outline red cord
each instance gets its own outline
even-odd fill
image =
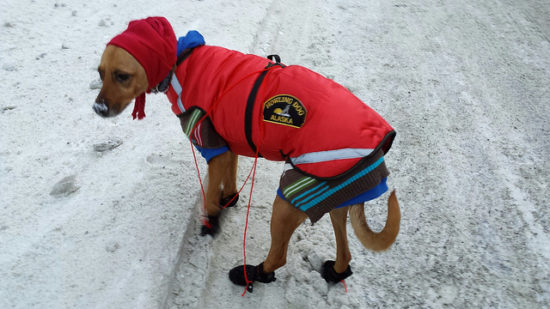
[[[344,285],[345,291],[346,294],[348,292],[346,282],[345,284],[345,280],[341,280],[341,283]]]
[[[253,173],[252,174],[252,180],[249,199],[247,209],[245,224],[243,240],[243,251],[244,265],[243,269],[246,286],[241,296],[244,296],[246,293],[251,282],[253,281],[249,281],[247,276],[246,269],[246,239],[248,223],[249,216],[251,203],[255,177],[256,170],[258,157],[258,151],[257,151],[252,169]]]
[[[230,205],[232,201],[236,199],[240,194],[241,192],[244,188],[250,177],[252,173],[253,169],[252,168],[245,180],[243,184],[234,197],[221,208],[224,209]]]
[[[194,125],[190,132],[194,132],[198,125],[205,119],[210,116],[212,111],[226,94],[235,87],[243,81],[248,78],[256,74],[263,72],[266,69],[262,69],[248,74],[243,77],[229,87],[225,89],[223,93],[219,96],[206,112],[204,116]],[[206,218],[207,214],[206,207],[206,200],[204,188],[201,177],[197,161],[196,156],[191,138],[189,138],[194,159],[195,165],[201,188],[202,195],[203,199],[203,210],[205,215],[203,219],[203,224],[209,228],[211,228],[211,224]],[[250,172],[247,178],[238,193],[240,193],[244,187],[250,176]],[[236,194],[230,202],[225,205],[222,209],[226,208],[236,197]]]
[[[203,210],[205,214],[207,214],[206,203],[205,193],[199,168],[195,153],[194,146],[192,143],[191,139],[189,139],[190,141],[193,156],[196,169],[201,189],[203,200]],[[206,218],[206,216],[202,219],[203,224],[209,228],[211,228],[212,227],[210,223]]]
[[[241,296],[245,295],[247,291],[249,286],[253,282],[248,280],[246,269],[246,239],[248,223],[250,207],[251,206],[252,194],[254,186],[255,174],[256,172],[257,162],[259,154],[259,147],[258,145],[256,152],[253,168],[252,181],[251,185],[250,194],[247,210],[244,233],[243,242],[243,254],[244,264],[243,269],[246,286]],[[263,138],[264,133],[263,120],[259,126],[259,141]],[[257,91],[259,95],[263,89],[264,83],[262,83]],[[272,71],[268,68],[266,73],[265,80],[267,80],[267,76]],[[263,113],[263,109],[260,107],[260,119],[262,119],[261,113]],[[262,95],[258,97],[263,97]],[[257,144],[260,145],[260,143]]]
[[[246,285],[244,292],[241,296],[245,295],[249,285],[253,282],[249,280],[246,273],[246,239],[248,223],[249,216],[255,177],[258,155],[257,151],[255,158],[253,166],[241,188],[238,194],[243,190],[252,173],[252,180],[249,199],[247,209],[243,241],[244,270],[244,274]],[[205,193],[196,156],[192,142],[191,143],[191,147],[194,159],[196,169],[199,180],[200,185],[203,198],[203,209],[206,215],[206,204]],[[205,218],[203,218],[203,224],[209,228],[211,228],[210,222]],[[224,208],[228,206],[225,204]]]
[[[238,192],[227,204],[222,207],[222,209],[226,208],[240,193],[243,189],[252,173],[252,181],[247,209],[243,241],[244,275],[246,286],[242,296],[246,294],[248,288],[252,281],[249,281],[246,272],[246,239],[248,223],[253,190],[258,157],[260,152],[257,149],[253,166],[241,188]],[[202,121],[208,117],[212,117],[211,113],[224,96],[231,90],[244,80],[254,75],[267,70],[266,77],[270,72],[269,68],[265,68],[265,69],[253,72],[244,76],[232,85],[224,90],[224,91],[209,108],[204,115],[193,127],[190,132],[194,132],[196,128]],[[191,137],[190,142],[194,160],[201,189],[203,200],[203,209],[205,214],[207,215],[205,192],[200,173]],[[263,123],[260,123],[259,132],[260,139],[262,138],[264,131]],[[204,216],[203,220],[203,224],[209,228],[211,228],[211,224]],[[262,83],[258,92],[262,89],[265,83]],[[260,108],[260,114],[264,111]]]

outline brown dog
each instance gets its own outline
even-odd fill
[[[143,55],[136,52],[133,40],[138,37],[142,40],[151,39],[151,35],[140,37],[134,34],[140,30],[133,30],[133,35],[124,39],[129,41],[108,45],[103,53],[98,70],[103,83],[101,90],[93,107],[98,114],[104,117],[117,116],[129,105],[131,101],[162,82],[163,77],[167,76],[166,82],[171,80],[173,86],[176,74],[193,49],[187,49],[181,54],[177,62],[173,61],[168,71],[161,72],[156,79],[151,76],[156,64],[147,63]],[[352,274],[349,265],[351,256],[348,246],[346,227],[348,212],[355,233],[365,247],[375,251],[385,250],[395,241],[400,225],[400,211],[395,193],[391,192],[388,202],[388,216],[384,229],[379,233],[374,233],[367,225],[362,202],[352,205],[341,207],[331,206],[329,213],[334,230],[337,245],[335,262],[329,261],[323,266],[322,275],[328,282],[337,282]],[[269,282],[274,280],[274,271],[285,264],[289,241],[295,229],[310,215],[294,205],[288,200],[277,195],[273,203],[271,223],[271,247],[264,262],[256,266],[246,266],[247,277],[245,280],[242,266],[234,269],[230,272],[230,278],[234,283],[248,286],[252,281]],[[214,234],[217,230],[217,220],[220,210],[220,204],[226,204],[236,193],[237,155],[233,149],[240,149],[229,142],[229,150],[210,158],[208,165],[208,186],[206,196],[206,210],[212,226],[202,229],[207,234]],[[180,103],[180,99],[191,89],[181,89],[177,96],[170,96],[171,87],[168,94],[172,101]],[[191,125],[186,131],[184,119],[192,109],[180,115],[185,133],[197,144],[195,140],[187,130],[196,128]],[[212,111],[207,111],[206,115],[212,115],[223,105],[215,103]],[[218,133],[224,129],[215,126],[215,122],[208,122]],[[198,61],[197,51],[188,61]],[[299,118],[288,116],[285,121],[291,121]],[[166,22],[162,19],[162,28],[166,30]],[[291,103],[295,106],[300,103],[297,99]],[[230,136],[221,136],[222,139],[231,140]],[[283,115],[283,110],[277,110],[277,115]],[[186,75],[191,68],[185,68]],[[133,27],[131,22],[127,32]],[[243,155],[251,155],[250,151]],[[224,96],[217,93],[216,97]],[[145,21],[151,22],[151,17]],[[307,85],[313,88],[317,85]],[[250,61],[257,61],[256,57]]]

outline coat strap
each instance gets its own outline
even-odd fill
[[[257,148],[253,141],[252,136],[252,122],[254,105],[258,92],[258,91],[270,68],[277,66],[286,67],[280,62],[281,60],[278,55],[269,55],[267,58],[275,62],[270,62],[260,74],[257,78],[254,83],[251,91],[248,97],[245,112],[245,135],[248,143],[254,153],[257,153]],[[258,155],[261,157],[261,154]]]

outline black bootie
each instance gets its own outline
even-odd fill
[[[251,282],[255,282],[256,281],[264,283],[268,283],[272,282],[276,280],[275,276],[275,272],[267,273],[263,272],[263,263],[256,266],[248,265],[246,267],[246,273],[247,279]],[[244,265],[240,265],[230,270],[229,274],[229,278],[234,284],[242,286],[247,286],[247,283],[244,276]],[[248,292],[252,292],[252,283],[250,283],[248,286]]]
[[[347,269],[343,272],[341,273],[337,273],[334,269],[334,267],[335,261],[329,260],[323,264],[321,275],[328,283],[337,283],[352,275],[351,267],[348,265]]]

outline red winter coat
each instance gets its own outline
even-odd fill
[[[362,158],[380,149],[387,153],[395,135],[392,128],[382,117],[342,86],[304,67],[294,65],[284,67],[272,66],[260,86],[252,109],[251,139],[261,155],[266,159],[280,161],[290,161],[294,167],[316,177],[332,177],[347,171]],[[209,116],[218,134],[223,138],[234,153],[247,156],[256,156],[245,135],[245,113],[247,101],[255,81],[270,61],[264,58],[213,46],[201,46],[195,48],[189,57],[177,67],[167,94],[175,114],[179,115],[195,105],[209,112]]]

